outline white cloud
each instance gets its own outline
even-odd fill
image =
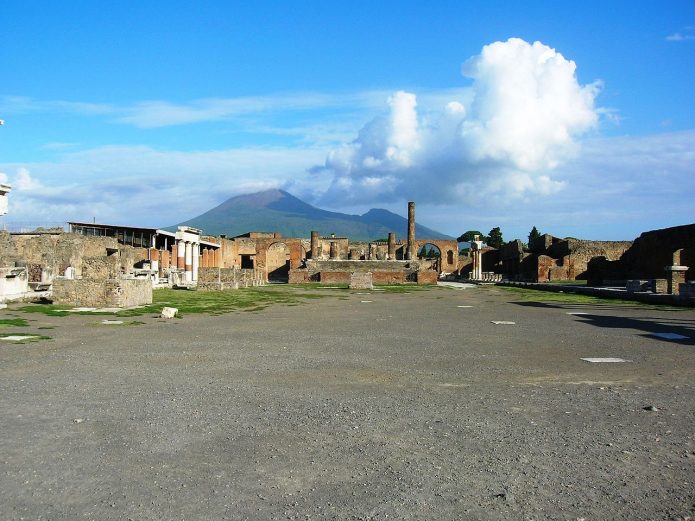
[[[464,75],[474,80],[470,92],[457,99],[440,100],[439,110],[433,111],[430,104],[420,115],[415,94],[399,91],[388,100],[389,113],[366,124],[353,142],[337,148],[329,153],[323,167],[314,168],[313,172],[333,180],[324,202],[414,197],[445,202],[459,198],[474,199],[480,194],[514,196],[557,193],[565,184],[552,178],[552,170],[577,154],[577,138],[597,127],[600,112],[594,105],[601,83],[579,85],[576,76],[576,64],[553,49],[539,42],[531,44],[515,38],[485,46],[480,54],[468,60],[462,68]],[[383,177],[385,182],[374,182]]]
[[[690,28],[686,28],[685,32],[678,32],[671,34],[666,37],[666,41],[678,42],[685,41],[691,41],[695,40],[695,34],[692,34],[693,28],[689,27]]]
[[[106,146],[64,154],[58,161],[21,164],[0,164],[0,170],[15,173],[8,176],[13,189],[10,195],[10,214],[5,218],[7,222],[57,222],[71,220],[90,220],[94,217],[103,222],[151,226],[166,226],[198,215],[234,195],[278,187],[304,189],[301,179],[294,179],[309,165],[319,160],[325,152],[321,149],[255,148],[189,152],[160,150],[145,146]]]

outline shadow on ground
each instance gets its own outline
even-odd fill
[[[676,316],[670,317],[644,317],[636,318],[624,316],[620,316],[620,312],[635,309],[644,309],[637,306],[618,306],[607,304],[572,304],[529,302],[513,302],[513,304],[525,307],[548,308],[562,309],[568,312],[579,312],[587,314],[573,315],[579,320],[586,324],[601,328],[624,329],[631,329],[641,331],[643,336],[671,343],[675,343],[684,345],[695,346],[695,320]],[[678,335],[685,338],[666,339],[654,335],[668,333]],[[605,314],[591,313],[599,311]]]

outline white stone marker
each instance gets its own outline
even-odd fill
[[[609,357],[605,358],[597,358],[590,357],[586,358],[581,358],[581,360],[586,361],[592,363],[618,363],[631,362],[633,361],[620,358]]]
[[[0,337],[0,340],[11,341],[22,341],[24,340],[38,338],[38,336],[32,335],[12,335],[10,336]]]
[[[490,322],[496,325],[515,325],[516,323],[512,321],[492,321]]]

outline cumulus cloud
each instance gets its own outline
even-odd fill
[[[461,73],[473,81],[467,99],[449,99],[437,110],[419,113],[416,94],[400,91],[388,99],[389,114],[374,119],[364,126],[354,141],[330,151],[323,166],[314,168],[314,174],[331,177],[331,184],[323,201],[391,200],[395,198],[412,197],[448,202],[462,198],[472,200],[481,195],[525,196],[532,194],[548,195],[562,189],[564,182],[553,179],[552,172],[556,167],[576,154],[578,137],[595,128],[599,120],[599,110],[594,105],[601,83],[580,85],[576,76],[576,64],[553,49],[539,42],[531,44],[517,38],[484,46],[482,52],[464,63]]]

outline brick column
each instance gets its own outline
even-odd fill
[[[319,231],[311,231],[311,250],[310,254],[312,259],[317,259],[319,255]]]
[[[177,251],[177,263],[176,265],[177,269],[184,270],[185,268],[185,251],[186,249],[184,241],[177,241],[176,247]]]

